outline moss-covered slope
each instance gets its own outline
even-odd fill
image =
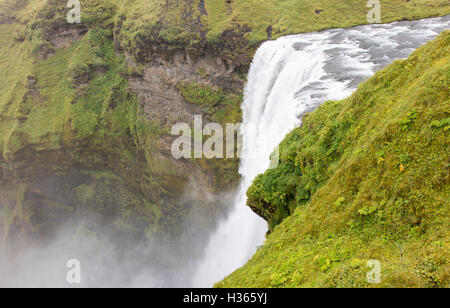
[[[393,287],[448,287],[450,268],[448,264],[450,194],[450,32],[446,31],[435,40],[417,50],[407,60],[397,61],[362,84],[352,96],[342,101],[328,102],[304,118],[302,126],[290,132],[280,146],[280,166],[257,177],[248,191],[248,205],[270,222],[271,232],[265,244],[247,264],[216,285],[225,287],[367,287],[366,274],[370,269],[365,265],[370,258],[381,261],[382,282],[372,286]]]

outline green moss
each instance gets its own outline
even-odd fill
[[[98,2],[90,1],[85,7],[90,18],[91,28],[81,41],[75,42],[67,48],[55,50],[55,54],[46,60],[36,61],[29,47],[42,44],[35,42],[34,36],[41,37],[40,30],[31,30],[31,38],[21,44],[13,41],[11,36],[4,36],[4,46],[11,44],[21,56],[21,61],[9,61],[12,54],[7,48],[2,48],[3,73],[9,71],[18,73],[5,75],[2,81],[6,81],[0,89],[1,101],[1,115],[0,136],[2,136],[3,152],[6,157],[10,157],[22,148],[31,144],[40,149],[58,149],[64,144],[71,144],[77,140],[82,141],[93,139],[100,143],[106,138],[127,137],[132,133],[136,138],[144,133],[145,127],[139,123],[137,98],[127,92],[128,80],[121,75],[126,69],[123,55],[117,57],[111,40],[112,32],[106,20],[112,17],[112,11],[104,7],[98,7]],[[24,76],[28,76],[37,82],[31,87]],[[56,12],[65,11],[54,4],[51,16]],[[97,10],[103,12],[95,18],[89,13]],[[40,23],[49,23],[46,19]],[[51,20],[58,20],[58,15]],[[23,71],[23,67],[27,67],[27,71]]]
[[[396,62],[363,83],[351,97],[342,101],[326,103],[304,118],[302,126],[292,131],[280,145],[280,165],[258,177],[248,191],[249,205],[258,213],[268,220],[272,232],[265,244],[247,264],[216,285],[220,287],[399,287],[448,287],[448,227],[450,203],[449,152],[449,132],[435,123],[445,123],[450,111],[448,88],[450,81],[450,32],[446,31],[434,41],[420,48],[406,60]],[[382,283],[373,285],[366,282],[366,274],[369,270],[365,265],[368,259],[378,259],[382,266]]]
[[[230,123],[239,123],[242,117],[240,107],[243,97],[243,93],[236,93],[235,91],[225,90],[219,87],[214,87],[206,84],[188,83],[182,83],[177,86],[184,99],[201,107],[204,113],[210,116],[211,120],[221,124]]]
[[[219,87],[215,87],[204,84],[190,83],[182,83],[178,85],[179,91],[185,100],[199,106],[210,121],[221,124],[225,130],[227,123],[241,123],[242,115],[240,105],[243,100],[243,96],[242,92],[238,93],[229,90],[225,90]],[[219,191],[223,191],[224,188],[231,189],[238,184],[239,178],[237,171],[239,163],[238,158],[222,159],[205,159],[195,160],[202,169],[211,171],[218,176],[214,185]]]
[[[224,100],[224,95],[220,89],[212,89],[210,86],[197,84],[191,83],[193,84],[183,84],[179,86],[182,96],[187,100],[204,108],[214,107],[220,103]]]

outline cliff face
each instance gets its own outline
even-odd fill
[[[33,238],[43,238],[55,231],[60,224],[74,216],[98,216],[113,229],[125,237],[171,237],[180,235],[185,217],[196,217],[197,232],[204,233],[226,207],[210,195],[232,189],[238,181],[237,160],[174,160],[170,154],[170,126],[177,122],[191,123],[194,114],[202,114],[205,122],[239,122],[243,87],[249,64],[259,42],[289,33],[309,31],[338,26],[348,26],[366,22],[367,7],[361,6],[350,19],[343,13],[360,1],[336,1],[318,4],[313,1],[270,1],[262,7],[252,1],[187,0],[183,1],[136,0],[118,1],[82,0],[81,24],[68,24],[66,20],[67,9],[65,0],[5,0],[0,3],[0,204],[1,213],[0,230],[3,242],[9,245],[24,246]],[[449,13],[450,9],[446,0],[400,2],[387,0],[384,22],[405,18],[417,18]]]
[[[195,216],[196,231],[204,233],[227,206],[212,197],[218,190],[222,192],[232,188],[238,182],[237,159],[222,166],[213,161],[175,160],[169,152],[173,138],[170,134],[171,125],[178,122],[192,123],[194,113],[204,115],[204,121],[221,121],[238,122],[240,118],[239,106],[244,79],[219,57],[204,51],[191,54],[180,47],[170,50],[151,51],[157,44],[151,41],[137,53],[146,55],[145,60],[126,51],[119,39],[122,20],[114,4],[101,1],[90,1],[83,4],[82,24],[67,24],[65,1],[34,2],[30,1],[6,1],[1,8],[9,18],[2,18],[1,56],[2,70],[0,116],[1,155],[0,159],[1,233],[3,243],[19,249],[34,239],[48,237],[67,221],[79,217],[98,217],[105,224],[123,236],[132,238],[155,237],[168,239],[181,235],[184,220]],[[201,99],[194,102],[188,100],[191,96],[205,91],[221,96],[212,106],[201,106]],[[95,230],[95,219],[93,225],[86,228]]]
[[[247,193],[249,206],[268,221],[272,232],[265,244],[246,265],[217,285],[223,287],[447,287],[449,281],[448,252],[449,239],[448,228],[450,201],[450,158],[449,154],[450,110],[450,31],[445,31],[438,38],[415,51],[407,60],[397,61],[362,84],[352,96],[342,101],[327,102],[315,111],[304,117],[302,126],[290,132],[280,146],[280,166],[257,177]],[[376,259],[381,265],[381,284],[369,284],[365,276],[371,269],[366,266],[369,259]]]

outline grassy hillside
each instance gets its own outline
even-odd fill
[[[265,244],[247,264],[219,283],[219,287],[448,287],[450,278],[449,255],[450,181],[450,31],[446,31],[436,39],[414,52],[407,60],[397,61],[368,80],[349,99],[328,102],[304,118],[302,126],[290,132],[280,146],[280,166],[258,177],[248,191],[249,205],[269,222],[272,231]],[[373,285],[366,283],[367,262],[370,258],[381,261],[382,283]]]
[[[276,38],[280,36],[295,33],[309,32],[323,29],[339,27],[347,27],[367,23],[367,13],[371,10],[367,6],[367,1],[361,0],[329,0],[325,1],[315,0],[215,0],[168,1],[164,0],[127,0],[121,1],[115,0],[122,5],[120,11],[126,19],[124,24],[129,40],[137,36],[141,38],[152,36],[171,43],[196,45],[197,44],[217,45],[225,51],[239,48],[243,49],[267,39],[269,37]],[[445,0],[382,0],[381,5],[381,22],[390,22],[403,19],[416,19],[433,16],[450,14],[450,4]],[[242,40],[235,40],[242,35]]]

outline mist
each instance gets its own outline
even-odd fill
[[[213,217],[209,232],[205,232],[198,222],[204,218],[198,213],[205,210],[204,204],[191,204],[191,210],[183,221],[181,236],[169,239],[161,237],[136,239],[119,234],[100,216],[80,217],[76,215],[63,222],[52,234],[28,240],[24,247],[16,247],[15,243],[2,243],[0,254],[0,287],[51,288],[67,288],[116,287],[135,288],[194,287],[192,278],[197,270],[198,262],[204,252],[204,248],[211,233],[216,229],[219,222],[227,217],[228,211],[210,213]],[[234,193],[226,193],[216,196],[203,192],[213,202],[220,203],[223,210],[233,203]],[[72,268],[67,264],[70,259],[79,261],[81,283],[69,283],[67,276]],[[199,192],[189,186],[182,198],[184,202],[191,202]],[[0,222],[7,218],[0,211]]]

